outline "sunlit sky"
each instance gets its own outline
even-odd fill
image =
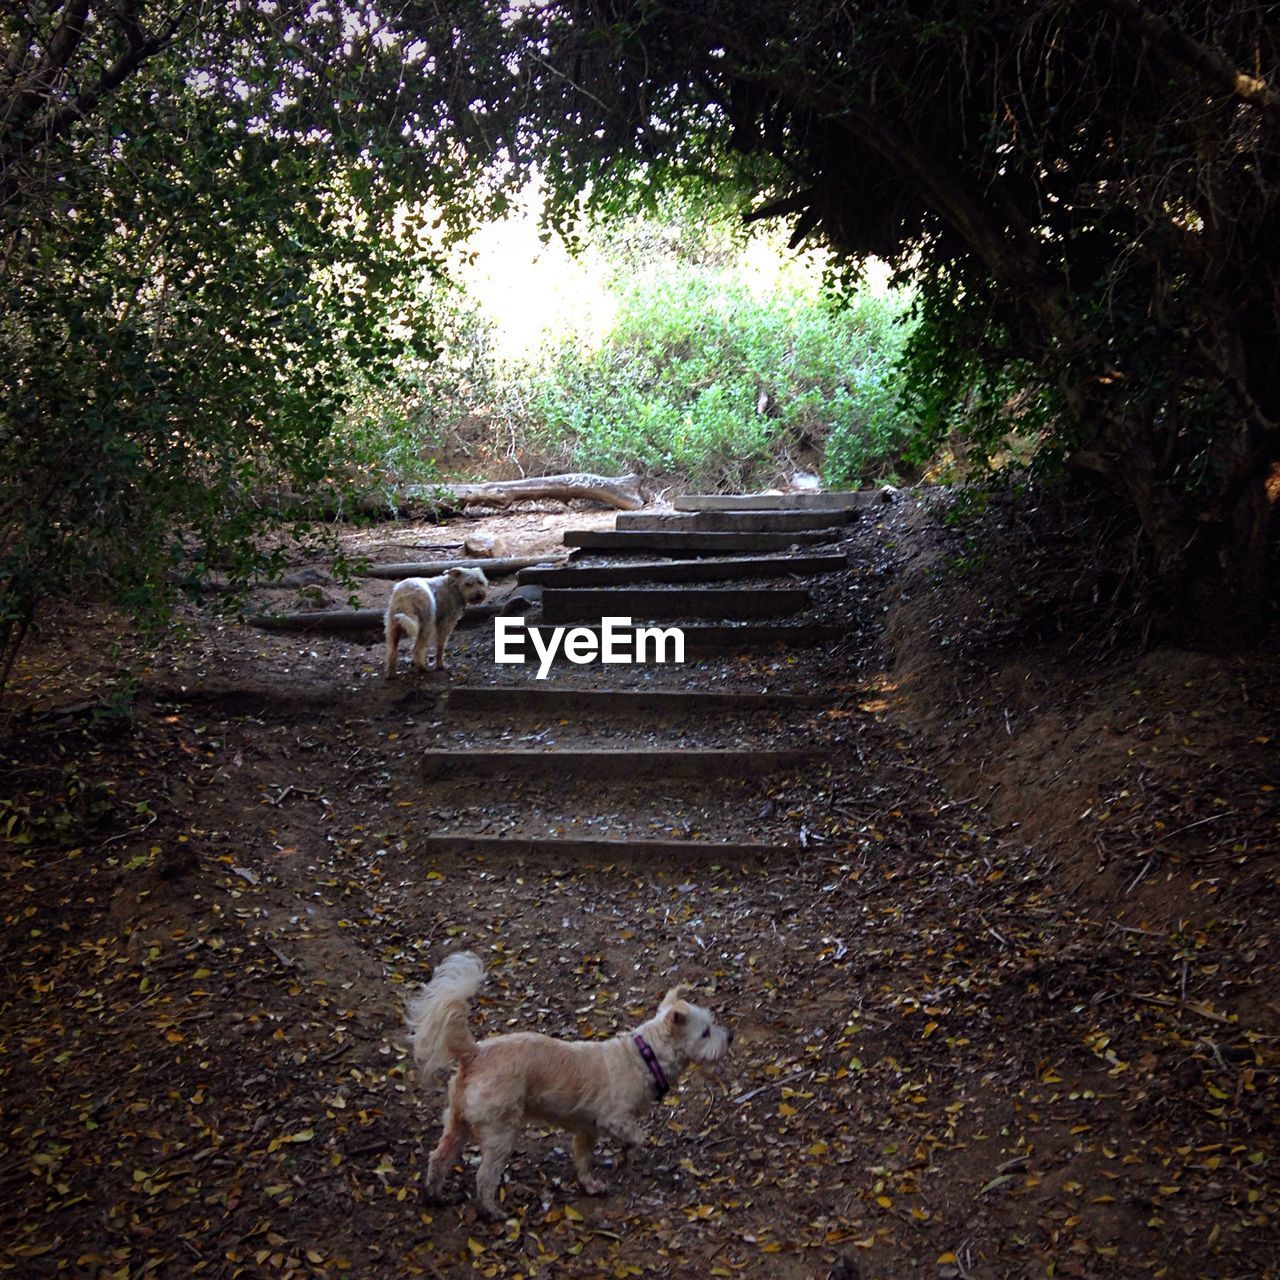
[[[558,238],[541,239],[536,212],[529,208],[483,228],[467,242],[467,250],[475,255],[475,266],[466,273],[467,295],[495,322],[494,341],[498,356],[519,357],[533,350],[547,332],[578,332],[587,342],[599,339],[612,325],[617,303],[604,287],[604,268],[597,254],[589,249],[575,259]]]

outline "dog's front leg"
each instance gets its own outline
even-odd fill
[[[516,1132],[514,1126],[495,1124],[476,1125],[472,1128],[481,1148],[481,1160],[476,1179],[476,1190],[481,1214],[490,1221],[502,1220],[504,1216],[497,1202],[497,1193],[504,1170],[515,1148]]]
[[[593,1175],[591,1171],[591,1162],[597,1137],[595,1129],[586,1129],[573,1132],[573,1162],[582,1188],[589,1195],[600,1195],[605,1193],[607,1186],[603,1181]]]
[[[624,1117],[612,1120],[605,1126],[608,1133],[612,1136],[632,1147],[644,1145],[647,1136],[645,1131],[633,1117]]]

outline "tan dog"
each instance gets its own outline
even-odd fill
[[[477,1043],[467,1024],[468,1005],[484,979],[483,963],[470,951],[451,955],[437,967],[431,981],[406,1001],[406,1017],[421,1080],[453,1061],[459,1065],[450,1082],[444,1132],[428,1163],[427,1191],[437,1196],[449,1169],[469,1137],[482,1150],[476,1188],[482,1214],[501,1218],[496,1191],[522,1125],[529,1120],[567,1129],[573,1134],[573,1162],[584,1192],[597,1196],[607,1189],[590,1171],[591,1156],[600,1130],[634,1145],[645,1139],[636,1118],[659,1100],[689,1062],[715,1062],[726,1054],[733,1033],[717,1025],[713,1013],[686,1001],[679,986],[667,992],[656,1015],[635,1030],[604,1041],[563,1041],[528,1031],[501,1035]]]
[[[467,605],[482,603],[490,585],[480,569],[454,568],[436,578],[406,578],[395,585],[386,612],[386,677],[394,676],[401,637],[413,638],[412,661],[421,670],[427,670],[428,651],[435,645],[435,670],[445,670],[444,650]]]

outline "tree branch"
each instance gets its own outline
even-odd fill
[[[126,47],[111,64],[101,71],[97,83],[84,90],[33,125],[27,122],[38,113],[40,104],[50,102],[54,81],[65,73],[67,61],[84,37],[84,22],[70,27],[74,14],[69,10],[51,44],[48,73],[39,75],[38,88],[24,92],[24,99],[14,104],[14,113],[6,123],[6,132],[11,136],[8,144],[0,153],[0,199],[4,196],[13,167],[56,139],[76,121],[89,115],[105,97],[119,87],[145,63],[161,52],[172,42],[190,11],[190,3],[180,3],[163,27],[148,36],[136,22],[137,4],[127,0],[116,12],[105,16],[115,19],[126,36]],[[34,96],[34,110],[24,100]]]
[[[1226,57],[1175,28],[1165,18],[1148,10],[1136,0],[1106,0],[1107,5],[1121,20],[1141,34],[1145,39],[1225,92],[1241,99],[1280,120],[1280,96],[1262,79],[1244,74]]]
[[[16,39],[10,56],[15,82],[14,92],[4,114],[4,132],[19,137],[62,77],[73,55],[84,38],[88,16],[89,0],[73,0],[67,6],[45,47],[45,56],[42,62],[37,58],[33,65],[23,68],[27,55],[21,52],[21,44]],[[40,41],[33,28],[33,36],[27,47],[39,47]],[[19,79],[19,72],[25,69],[27,73]]]

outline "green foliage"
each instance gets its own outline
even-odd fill
[[[1267,5],[1178,0],[1156,16],[1135,5],[944,5],[925,20],[901,4],[713,0],[690,7],[639,1],[377,6],[367,0],[184,0],[53,5],[27,0],[0,13],[0,685],[43,597],[101,591],[154,614],[169,582],[215,563],[242,578],[260,568],[258,496],[264,489],[375,482],[433,465],[435,436],[481,385],[517,446],[537,438],[580,461],[688,468],[694,476],[737,483],[826,442],[826,478],[840,481],[912,464],[933,443],[965,439],[979,460],[1000,456],[1013,430],[1046,461],[1068,465],[1134,511],[1157,573],[1229,574],[1239,602],[1261,599],[1274,513],[1265,485],[1280,456],[1280,109],[1273,89],[1279,49]],[[551,352],[513,381],[484,361],[422,373],[442,316],[427,279],[449,240],[499,200],[487,175],[517,188],[535,167],[549,190],[549,222],[580,239],[600,216],[617,221],[614,254],[630,268],[614,333],[601,346]],[[753,216],[788,219],[797,243],[816,237],[853,265],[876,254],[917,290],[913,335],[862,299],[842,318],[799,296],[762,300],[725,274],[733,246],[710,229],[709,209],[764,200]],[[673,190],[690,210],[674,247],[683,271],[663,283],[646,266],[673,221],[621,225],[643,207],[661,213]],[[384,421],[375,388],[411,371],[404,408]],[[894,360],[904,353],[908,402],[894,400]]]
[[[491,347],[493,326],[478,312],[455,281],[433,277],[420,285],[416,308],[430,324],[432,349],[427,357],[415,356],[398,361],[393,378],[369,378],[353,370],[351,398],[333,429],[333,449],[344,459],[345,471],[359,490],[383,494],[392,504],[401,486],[430,484],[442,478],[440,459],[441,445],[465,430],[468,419],[492,405],[499,368]]]
[[[553,217],[572,222],[586,186],[593,213],[627,209],[636,183],[650,191],[694,173],[759,204],[752,216],[787,220],[797,242],[820,241],[854,264],[874,254],[915,286],[921,307],[907,381],[928,438],[967,447],[976,463],[1007,455],[1010,433],[1046,465],[1065,465],[1107,504],[1127,506],[1142,528],[1139,555],[1154,580],[1175,594],[1196,585],[1212,606],[1223,578],[1242,613],[1263,602],[1280,505],[1268,498],[1268,479],[1280,455],[1280,97],[1280,42],[1272,8],[1237,0],[1082,6],[1055,2],[911,7],[870,0],[834,5],[816,0],[708,0],[695,6],[566,0],[524,9],[514,29],[538,57],[517,111],[552,183]]]
[[[912,310],[912,327],[902,350],[899,369],[903,402],[915,427],[906,455],[918,462],[949,452],[963,456],[963,475],[976,480],[986,471],[993,477],[1009,461],[1043,471],[1058,469],[1065,445],[1060,434],[1065,405],[1043,369],[1017,352],[1007,330],[991,320],[990,303],[979,280],[961,285],[958,272],[921,272]],[[1014,437],[1027,442],[1021,449],[1009,447]]]
[[[702,207],[693,221],[685,201],[580,233],[580,242],[600,258],[614,317],[606,333],[551,331],[534,354],[522,359],[499,357],[471,312],[446,327],[445,359],[416,369],[418,401],[391,439],[388,454],[412,441],[457,432],[458,420],[485,411],[495,433],[525,465],[680,475],[696,485],[735,487],[771,481],[825,454],[824,475],[830,483],[853,483],[897,470],[911,441],[910,421],[899,407],[896,366],[909,330],[902,296],[878,297],[865,290],[837,303],[823,293],[816,273],[793,270],[763,283],[744,256],[744,241]]]
[[[335,20],[316,5],[287,38],[266,9],[234,5],[199,10],[86,116],[63,123],[47,102],[45,124],[21,120],[23,101],[14,95],[0,140],[0,447],[0,687],[44,597],[65,593],[123,601],[143,620],[163,618],[173,582],[201,577],[213,565],[237,582],[273,564],[259,549],[264,497],[271,489],[312,490],[357,482],[336,429],[350,402],[355,369],[366,384],[391,378],[406,354],[427,355],[432,329],[418,281],[436,270],[443,236],[402,203],[423,178],[418,151],[395,122],[376,119],[379,70],[394,83],[404,70],[389,48],[334,52]],[[41,6],[7,22],[4,34],[33,67],[60,48],[55,19]],[[108,5],[87,22],[79,50],[88,69],[129,49]],[[317,94],[312,61],[324,49],[334,54],[325,91]],[[430,174],[447,187],[448,164]],[[373,106],[355,92],[363,80]]]

